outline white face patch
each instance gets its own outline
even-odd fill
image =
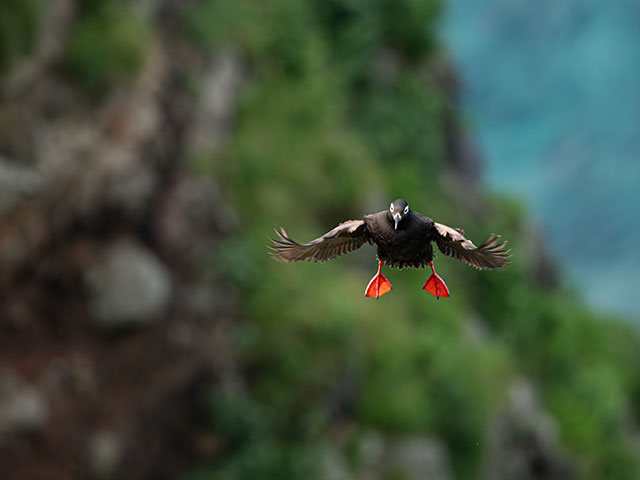
[[[407,205],[404,210],[404,214],[406,215],[409,211],[409,206]]]
[[[394,206],[392,202],[390,205],[390,212],[394,212]]]

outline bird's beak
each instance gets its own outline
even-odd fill
[[[394,229],[397,230],[397,227],[401,219],[401,215],[398,213],[393,216],[395,223]]]

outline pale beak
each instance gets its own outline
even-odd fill
[[[401,215],[398,213],[393,216],[395,223],[394,229],[397,230],[397,227],[401,219]]]

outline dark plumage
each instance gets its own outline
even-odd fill
[[[308,243],[298,243],[291,239],[283,228],[277,231],[278,239],[272,240],[274,246],[269,246],[272,255],[285,262],[304,260],[323,262],[330,260],[340,255],[354,251],[366,243],[376,244],[379,262],[395,268],[418,268],[430,265],[436,278],[436,284],[442,281],[435,273],[432,262],[434,257],[432,242],[435,242],[441,252],[480,270],[491,270],[500,269],[507,265],[510,250],[506,249],[507,241],[503,241],[499,235],[492,234],[478,247],[464,237],[464,231],[435,222],[430,218],[417,212],[410,210],[406,201],[399,199],[392,202],[388,210],[364,216],[363,220],[351,220],[344,222],[320,237]],[[446,288],[443,281],[441,286],[435,288],[435,296],[448,296],[441,293],[439,288]],[[379,269],[378,275],[382,276]]]

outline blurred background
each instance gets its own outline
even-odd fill
[[[640,41],[640,5],[631,0],[623,0],[611,8],[596,0],[528,3],[493,0],[489,2],[450,0],[442,24],[443,38],[463,80],[462,102],[474,136],[484,155],[488,183],[501,191],[515,193],[523,198],[532,215],[544,229],[554,253],[586,300],[597,309],[618,312],[639,321],[640,304],[636,294],[640,280],[640,258],[636,246],[640,240],[640,223],[636,209],[640,202],[640,165],[637,161],[640,151],[640,53],[636,47]]]
[[[637,7],[630,2],[604,7],[592,2],[471,2],[435,0],[2,0],[0,16],[0,477],[11,479],[242,479],[398,480],[639,479],[640,340],[634,318],[637,217],[634,213],[637,92]],[[476,243],[492,232],[501,233],[513,246],[513,265],[501,272],[478,272],[440,254],[436,262],[453,295],[439,302],[420,289],[428,271],[385,271],[395,290],[376,302],[362,296],[377,264],[372,246],[325,264],[281,264],[267,256],[267,235],[282,224],[296,240],[311,240],[344,220],[384,209],[397,197],[440,222],[463,228]]]

